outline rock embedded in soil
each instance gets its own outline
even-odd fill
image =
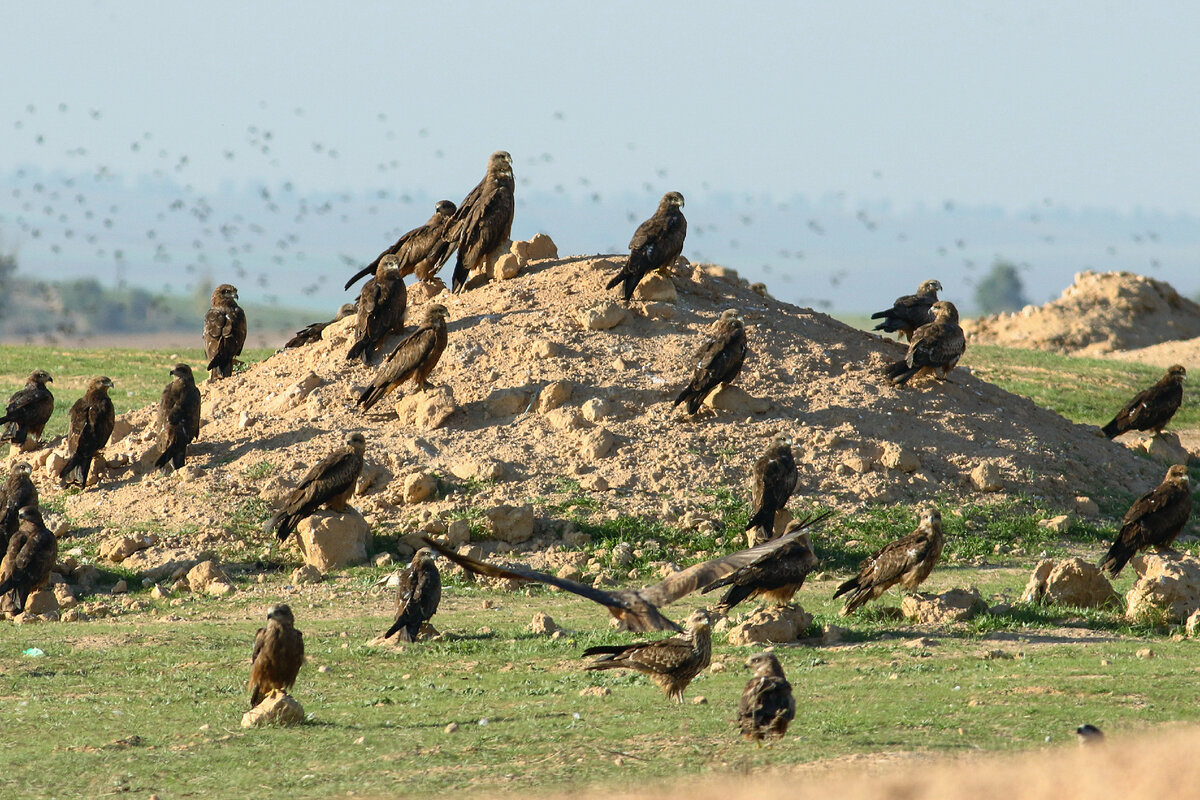
[[[491,538],[511,544],[517,544],[527,541],[533,537],[534,517],[532,505],[512,505],[504,504],[485,510],[485,516]]]
[[[245,712],[241,720],[241,727],[246,728],[270,726],[289,726],[301,724],[305,721],[305,713],[302,706],[291,696],[275,690],[250,711]]]
[[[349,506],[345,512],[322,510],[316,512],[301,522],[294,533],[306,563],[324,571],[365,563],[371,541],[370,527],[357,509]]]
[[[154,534],[141,534],[135,535],[120,536],[107,539],[99,546],[99,557],[114,563],[120,563],[134,553],[148,548],[157,543],[158,539]]]
[[[904,617],[922,624],[943,624],[970,620],[979,614],[987,612],[987,604],[975,588],[956,588],[937,595],[919,593],[906,595],[902,600],[901,611]]]
[[[579,322],[584,329],[592,331],[607,330],[614,328],[626,319],[626,309],[614,302],[605,302],[579,312]]]
[[[769,400],[752,396],[739,386],[728,384],[721,384],[707,395],[704,401],[704,405],[711,409],[740,415],[749,414],[763,414],[770,410],[772,405]]]
[[[986,493],[997,492],[1004,488],[999,467],[993,461],[982,461],[970,473],[971,480],[976,489]]]
[[[678,297],[676,289],[671,279],[656,271],[645,276],[639,283],[634,292],[633,298],[640,301],[668,303],[673,304],[677,302]]]
[[[436,386],[426,391],[409,394],[401,399],[393,406],[400,424],[427,431],[443,427],[458,410],[453,391],[448,386]]]
[[[788,643],[797,641],[805,635],[812,623],[812,616],[797,605],[767,606],[756,610],[743,621],[729,630],[728,641],[730,645],[741,646],[765,643]]]
[[[1177,557],[1165,554],[1143,554],[1134,557],[1129,563],[1138,575],[1137,581],[1126,595],[1126,618],[1132,621],[1155,621],[1164,620],[1171,623],[1184,623],[1200,606],[1200,560],[1192,556]]]
[[[1097,566],[1081,558],[1075,557],[1057,561],[1050,559],[1041,561],[1035,569],[1021,597],[1021,602],[1089,608],[1109,607],[1120,602],[1120,596]]]

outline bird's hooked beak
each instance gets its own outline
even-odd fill
[[[104,378],[104,379],[101,383],[101,385],[107,388],[113,388],[114,384],[112,380],[108,378]]]

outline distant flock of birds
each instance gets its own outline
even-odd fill
[[[683,630],[659,609],[694,591],[726,590],[714,610],[724,615],[746,598],[788,604],[818,561],[807,533],[830,513],[790,521],[780,536],[773,536],[776,513],[785,508],[799,480],[790,439],[778,435],[755,463],[751,547],[674,573],[651,587],[610,591],[541,572],[479,561],[429,539],[398,578],[395,621],[385,635],[412,642],[438,609],[442,582],[434,560],[436,553],[474,573],[524,583],[540,581],[604,605],[622,628],[637,632],[672,630],[680,635],[632,644],[588,648],[582,655],[595,657],[586,670],[631,669],[646,674],[678,703],[691,680],[711,663],[711,614],[703,608],[690,615]],[[404,333],[407,305],[406,275],[437,284],[436,272],[457,252],[451,291],[462,292],[476,285],[472,273],[488,272],[509,241],[515,204],[511,155],[502,151],[491,155],[485,177],[459,205],[441,200],[427,223],[408,232],[345,284],[370,276],[354,304],[341,307],[337,319],[356,314],[355,338],[345,357],[370,365],[385,337]],[[0,610],[23,611],[29,593],[46,584],[57,557],[57,542],[42,520],[29,464],[17,461],[3,488],[3,515],[0,519]],[[967,347],[955,305],[937,298],[942,284],[932,279],[871,318],[881,320],[874,330],[899,333],[909,342],[905,358],[885,367],[886,378],[899,387],[925,372],[945,382]],[[916,530],[871,554],[833,596],[848,596],[842,614],[849,614],[898,583],[911,592],[927,579],[940,558],[944,543],[939,509],[924,507]],[[1135,552],[1153,546],[1168,548],[1190,516],[1192,499],[1185,467],[1170,467],[1162,484],[1135,501],[1101,566],[1116,575]],[[320,506],[345,511],[363,467],[366,438],[356,432],[309,470],[264,527],[280,542]],[[416,327],[397,342],[355,401],[365,412],[407,380],[423,392],[447,342],[448,308],[430,303]],[[629,304],[640,281],[653,270],[669,271],[682,252],[687,227],[682,194],[666,192],[653,216],[635,230],[627,261],[608,283]],[[696,353],[693,375],[673,401],[694,416],[711,390],[738,377],[748,349],[743,319],[734,308],[722,312]],[[90,466],[113,432],[112,380],[102,375],[93,379],[70,410],[66,460],[58,474],[63,485],[88,486]],[[276,605],[255,638],[250,681],[252,707],[273,691],[290,691],[303,661],[303,639],[288,605]],[[791,689],[776,655],[764,651],[748,660],[755,673],[741,697],[737,720],[744,736],[756,741],[782,736],[795,713]],[[201,397],[190,365],[176,364],[158,405],[158,469],[180,470],[200,426]],[[202,330],[210,382],[232,376],[246,338],[246,317],[234,286],[223,283],[215,288]],[[1103,430],[1110,438],[1131,429],[1160,432],[1181,404],[1185,369],[1174,365],[1158,383],[1135,396]],[[38,442],[54,408],[50,374],[38,368],[6,406],[4,439],[21,448]],[[313,323],[285,345],[296,348],[320,339],[327,323]]]

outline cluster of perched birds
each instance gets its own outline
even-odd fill
[[[413,642],[438,609],[443,589],[436,554],[478,575],[523,583],[540,582],[603,605],[622,628],[635,632],[674,631],[677,635],[655,640],[586,649],[587,670],[630,669],[646,674],[679,703],[689,682],[710,664],[712,614],[725,614],[748,598],[786,605],[818,562],[808,533],[830,513],[790,520],[782,534],[774,535],[777,514],[785,509],[799,481],[790,438],[778,435],[756,462],[748,548],[679,571],[648,587],[610,591],[538,571],[476,560],[429,539],[399,575],[394,622],[385,635]],[[511,155],[502,151],[491,154],[485,178],[458,204],[441,200],[427,223],[408,232],[346,283],[346,289],[368,275],[355,303],[342,306],[336,319],[356,315],[354,340],[344,357],[371,365],[388,337],[401,336],[355,401],[366,411],[407,380],[423,392],[447,343],[448,308],[431,302],[416,327],[406,333],[407,276],[438,283],[437,273],[456,252],[451,291],[463,292],[478,284],[472,273],[488,272],[509,241],[515,204]],[[903,336],[909,344],[904,358],[886,366],[885,377],[898,387],[925,373],[946,382],[967,347],[955,305],[937,297],[942,284],[932,279],[875,315],[878,330]],[[45,583],[57,556],[57,544],[41,518],[28,463],[16,462],[3,489],[3,516],[0,520],[0,603],[21,611],[29,593]],[[882,547],[863,561],[857,574],[837,587],[834,597],[848,596],[842,613],[849,614],[897,584],[912,592],[931,575],[945,545],[939,509],[925,506],[915,531]],[[280,543],[319,507],[345,511],[363,468],[366,438],[356,432],[309,470],[264,527]],[[1135,501],[1102,565],[1115,576],[1136,551],[1152,546],[1168,548],[1191,514],[1191,496],[1186,469],[1172,466],[1163,484]],[[655,270],[669,270],[681,254],[687,230],[682,194],[668,191],[652,217],[636,228],[627,260],[607,285],[630,303],[641,280]],[[722,313],[696,352],[693,375],[673,400],[694,416],[711,390],[738,377],[748,350],[744,321],[734,308]],[[273,691],[289,691],[303,662],[303,639],[289,606],[276,605],[255,638],[251,676],[252,706]],[[71,410],[61,482],[87,488],[91,461],[107,443],[113,429],[112,380],[96,377]],[[739,702],[738,721],[744,736],[755,741],[782,736],[795,712],[790,688],[776,655],[764,651],[747,662],[755,671]],[[201,396],[190,365],[176,364],[159,403],[157,469],[180,469],[200,424]],[[234,286],[224,283],[214,289],[203,332],[210,382],[232,376],[246,338],[246,317]],[[1132,429],[1160,431],[1181,404],[1184,368],[1176,366],[1161,381],[1133,398],[1103,431],[1111,437]],[[20,446],[39,440],[54,408],[50,374],[37,369],[6,406],[4,438]],[[662,608],[691,593],[725,590],[713,609],[693,612],[682,627],[664,615]],[[285,345],[297,348],[320,339],[327,323],[313,323]]]

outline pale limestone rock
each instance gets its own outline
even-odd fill
[[[415,392],[404,397],[393,407],[401,424],[415,427],[422,430],[432,430],[442,427],[458,409],[452,390],[447,386],[437,386],[423,392]]]
[[[297,542],[303,554],[305,562],[323,571],[366,562],[371,540],[370,528],[360,513],[350,506],[346,512],[335,512],[321,509],[299,523],[295,533]]]
[[[40,589],[29,594],[26,600],[24,613],[28,615],[46,615],[59,612],[60,606],[55,593],[48,589]]]
[[[548,636],[561,629],[548,614],[539,611],[535,613],[531,621],[525,628],[536,635],[541,635]]]
[[[704,401],[704,405],[714,410],[731,412],[737,414],[761,414],[767,412],[772,406],[770,401],[764,398],[757,398],[750,395],[744,390],[739,387],[728,384],[721,384],[708,394]]]
[[[544,339],[539,339],[534,341],[531,346],[530,353],[534,358],[542,359],[554,357],[562,354],[563,350],[562,346],[555,342]]]
[[[604,302],[592,308],[586,309],[579,313],[579,322],[585,330],[607,330],[615,327],[624,321],[627,313],[625,307],[613,302]]]
[[[555,259],[559,257],[557,247],[549,235],[542,233],[537,233],[527,242],[518,244],[517,255],[526,260]],[[521,248],[521,244],[526,245]]]
[[[942,624],[970,620],[979,614],[987,612],[987,605],[975,588],[955,588],[938,595],[920,593],[905,596],[902,601],[901,610],[904,617],[925,624]]]
[[[1034,571],[1021,597],[1022,602],[1090,608],[1100,607],[1119,602],[1119,596],[1103,573],[1094,564],[1077,557],[1056,561],[1048,559],[1040,562]]]
[[[676,307],[673,303],[655,302],[648,302],[643,305],[643,311],[646,317],[652,319],[671,320],[677,316],[677,311]]]
[[[300,703],[290,696],[278,690],[274,690],[255,707],[243,715],[241,722],[241,728],[261,727],[270,725],[281,726],[289,726],[303,723],[305,719],[305,713]]]
[[[456,548],[468,544],[470,540],[470,524],[464,519],[455,519],[449,521],[445,535],[447,540],[452,547]]]
[[[1074,500],[1074,510],[1076,514],[1083,517],[1094,518],[1099,516],[1100,510],[1097,503],[1089,497],[1083,496],[1077,496]]]
[[[588,421],[595,423],[612,415],[612,406],[608,401],[601,398],[592,398],[585,402],[581,407],[581,412]]]
[[[579,480],[580,487],[585,491],[598,492],[608,491],[609,487],[609,483],[603,476],[593,473],[582,476]]]
[[[148,548],[156,544],[158,540],[154,534],[136,534],[109,538],[100,545],[99,552],[99,557],[114,563],[120,563],[134,553]]]
[[[529,407],[532,394],[528,389],[522,387],[493,390],[485,400],[485,409],[488,417],[499,417],[512,416],[523,412]]]
[[[190,590],[195,593],[206,593],[215,582],[231,586],[232,582],[229,577],[214,560],[205,560],[190,569],[186,574],[185,579]]]
[[[1137,442],[1133,447],[1144,452],[1152,458],[1169,465],[1187,465],[1190,455],[1180,442],[1178,435],[1171,433],[1163,433],[1156,436],[1149,436]]]
[[[1129,563],[1137,573],[1138,578],[1132,589],[1126,594],[1126,617],[1132,621],[1147,619],[1153,621],[1163,619],[1168,622],[1181,623],[1188,619],[1200,606],[1200,559],[1190,556],[1179,557],[1165,554],[1144,554],[1134,557]]]
[[[812,616],[796,605],[786,606],[767,606],[754,611],[746,620],[730,629],[728,635],[729,645],[740,646],[769,642],[776,643],[785,643],[798,641],[806,633],[812,622]]]
[[[570,431],[583,429],[589,427],[589,423],[585,420],[578,409],[568,408],[556,408],[545,415],[546,420],[550,427],[557,431]]]
[[[1188,638],[1196,638],[1200,633],[1200,608],[1190,614],[1187,619],[1185,628]]]
[[[313,390],[325,382],[311,370],[300,379],[289,386],[273,401],[271,407],[276,413],[283,412],[296,408],[306,399]]]
[[[589,464],[610,455],[615,445],[615,437],[607,428],[599,427],[586,432],[582,437],[579,451],[581,458]]]
[[[414,282],[408,289],[407,300],[409,305],[414,306],[426,303],[446,290],[444,282],[439,278],[434,277],[427,280]]]
[[[635,290],[633,296],[634,300],[668,303],[677,303],[677,292],[672,280],[656,271],[653,271],[642,278]]]
[[[403,501],[407,504],[419,503],[434,496],[437,490],[437,482],[435,477],[427,472],[419,472],[405,476],[403,484]]]
[[[538,397],[537,407],[538,413],[545,414],[560,407],[571,398],[573,391],[573,383],[564,380],[549,384],[542,389]]]
[[[529,540],[533,535],[534,512],[532,506],[527,504],[518,506],[503,504],[484,511],[488,522],[491,538],[511,544],[517,544]]]
[[[194,566],[201,561],[211,557],[209,553],[195,548],[169,548],[156,545],[136,552],[126,557],[122,563],[123,567],[132,571],[142,578],[155,582],[168,578],[182,577]]]
[[[1066,534],[1070,527],[1070,517],[1067,515],[1060,515],[1047,519],[1039,520],[1038,526],[1060,535]]]
[[[1002,478],[999,467],[992,461],[982,461],[970,474],[971,482],[980,492],[996,492],[1003,488]]]
[[[914,451],[909,448],[890,442],[884,444],[880,462],[886,468],[906,473],[913,473],[921,467],[920,459]]]
[[[509,280],[518,276],[521,266],[521,261],[517,256],[510,253],[506,253],[497,258],[493,265],[491,277],[494,280]]]
[[[310,564],[305,564],[293,570],[291,577],[291,582],[297,585],[318,583],[322,581],[325,577],[321,570]]]

